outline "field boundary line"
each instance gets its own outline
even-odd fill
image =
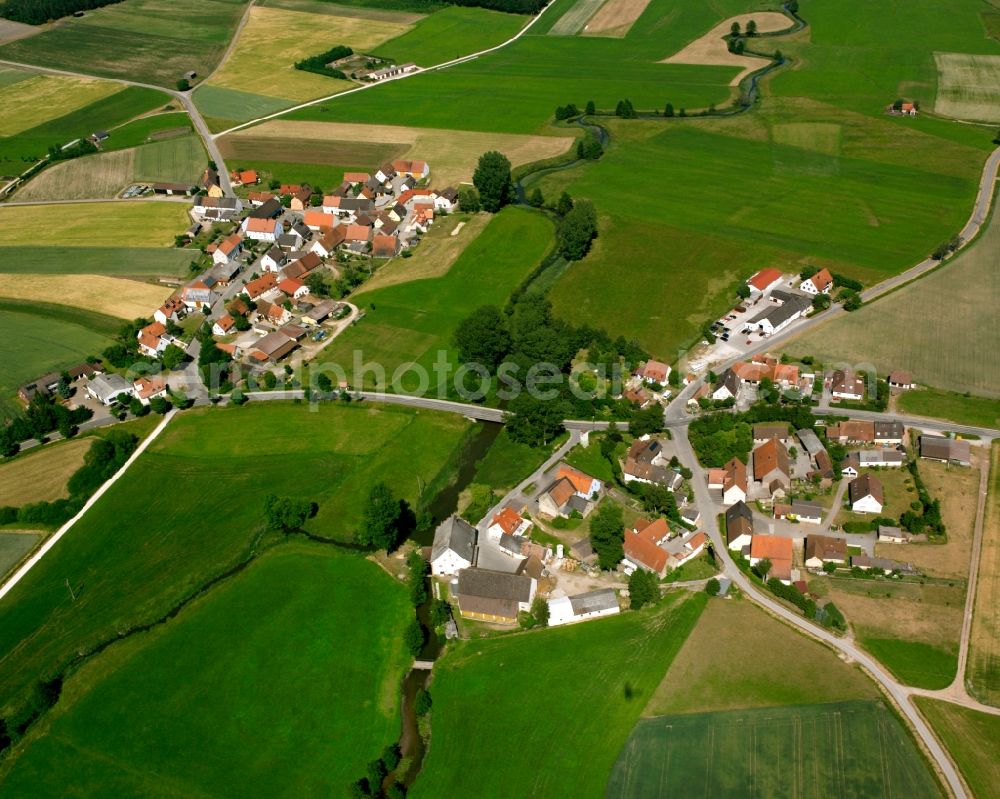
[[[160,423],[139,445],[122,467],[102,485],[95,492],[85,503],[78,513],[63,525],[45,541],[41,547],[0,587],[0,601],[4,598],[42,559],[56,544],[125,473],[160,435],[177,412],[177,409],[171,409]]]
[[[525,35],[551,6],[555,5],[555,0],[551,1],[524,25],[515,35],[498,45],[409,73],[377,82],[362,85],[348,90],[312,100],[260,117],[247,121],[218,133],[210,134],[213,140],[235,132],[285,115],[302,109],[391,83],[420,75],[429,72],[440,71],[478,58],[482,56],[499,50],[513,43]]]

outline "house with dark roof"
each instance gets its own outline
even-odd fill
[[[935,436],[921,435],[920,440],[920,457],[947,463],[965,466],[971,466],[971,451],[969,442],[966,440]]]
[[[846,539],[818,535],[809,535],[806,540],[805,549],[805,564],[808,569],[822,569],[825,563],[846,564],[848,559]]]
[[[431,572],[435,575],[457,575],[461,570],[470,568],[475,560],[475,551],[477,539],[477,530],[460,516],[454,514],[446,519],[436,528],[430,558]]]
[[[667,465],[669,461],[664,454],[662,442],[656,439],[651,439],[644,441],[637,439],[631,446],[626,457],[623,472],[623,478],[625,482],[637,482],[649,484],[660,484],[672,489],[676,488],[682,481],[681,475]]]
[[[733,369],[729,368],[723,373],[714,387],[711,395],[712,399],[717,400],[736,399],[743,381],[740,378]]]
[[[811,303],[807,298],[800,295],[790,295],[779,305],[770,307],[765,309],[749,320],[748,324],[754,326],[764,335],[772,335],[782,330],[805,313],[811,308]]]
[[[753,515],[749,506],[743,501],[739,501],[726,510],[725,516],[727,548],[734,551],[741,551],[744,547],[749,545],[754,532]]]
[[[537,580],[524,573],[511,573],[487,569],[465,568],[458,573],[458,583],[455,593],[461,617],[483,621],[504,624],[516,624],[518,612],[529,610],[537,589]]]
[[[884,503],[884,497],[882,484],[876,477],[870,474],[864,474],[852,480],[848,486],[848,495],[852,511],[859,513],[881,513]]]
[[[865,386],[863,378],[852,370],[846,369],[834,371],[831,384],[831,393],[834,398],[852,400],[862,400],[864,396]]]

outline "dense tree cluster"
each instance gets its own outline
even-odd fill
[[[690,441],[701,465],[707,468],[719,468],[732,458],[737,457],[745,463],[753,445],[751,425],[760,422],[788,421],[795,429],[813,428],[815,419],[808,407],[800,406],[756,406],[742,414],[720,413],[702,416],[692,421],[689,430]]]
[[[331,62],[353,55],[353,49],[349,47],[338,45],[322,53],[308,57],[295,63],[295,69],[306,71],[339,79],[347,79],[345,73],[338,69],[328,66]],[[316,191],[317,196],[322,197],[322,192]]]
[[[586,255],[590,248],[592,242],[597,236],[597,216],[593,204],[587,200],[578,200],[560,222],[558,229],[558,242],[560,254],[568,260],[580,260]]]
[[[447,3],[460,6],[473,7],[479,7],[508,13],[530,15],[534,15],[538,13],[548,4],[548,0],[442,0]],[[433,3],[439,0],[432,0]]]
[[[301,530],[306,521],[315,514],[317,507],[314,503],[299,498],[279,497],[273,494],[265,496],[264,505],[265,517],[268,527],[272,529],[279,529],[286,533]]]
[[[558,121],[575,118],[579,116],[580,112],[578,108],[575,104],[571,103],[565,106],[558,106],[555,111],[555,119]]]
[[[632,119],[637,118],[637,113],[631,101],[627,98],[619,101],[616,106],[615,115],[624,119]]]
[[[395,497],[391,489],[384,482],[378,482],[371,488],[363,514],[362,525],[357,536],[358,544],[374,549],[394,550],[417,526],[417,520],[408,502]]]
[[[498,151],[488,151],[481,156],[473,176],[473,184],[478,193],[483,210],[494,214],[510,202],[514,195],[513,184],[511,178],[511,164],[508,158]]]
[[[654,573],[641,569],[636,569],[629,578],[630,609],[639,611],[642,607],[658,602],[660,598],[659,580]]]
[[[123,0],[5,0],[0,6],[0,16],[18,22],[31,25],[38,25],[83,11],[90,10],[117,3]]]
[[[93,412],[84,406],[80,406],[72,410],[58,403],[52,395],[36,394],[28,406],[23,416],[16,417],[7,425],[0,427],[0,455],[11,456],[18,452],[21,442],[32,439],[42,439],[54,431],[58,431],[64,438],[72,437],[77,431],[78,425],[92,417]]]
[[[533,600],[530,611],[522,611],[518,613],[518,623],[522,629],[532,629],[536,627],[547,627],[549,622],[550,613],[548,601],[539,596]]]
[[[614,569],[623,558],[624,524],[623,512],[621,506],[606,499],[599,507],[590,524],[590,541],[594,551],[597,555],[600,568],[607,570]]]

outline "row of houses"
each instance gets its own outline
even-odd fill
[[[705,386],[691,398],[691,403],[697,403],[698,399],[707,396],[714,400],[720,401],[737,398],[744,385],[758,387],[763,380],[769,380],[778,388],[782,390],[797,389],[804,392],[810,392],[816,375],[793,364],[782,364],[776,358],[766,355],[753,356],[750,362],[739,361],[735,363],[724,371],[713,386]]]

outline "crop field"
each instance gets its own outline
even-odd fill
[[[398,496],[418,505],[422,486],[432,486],[454,457],[471,425],[459,416],[404,409],[328,404],[317,406],[253,402],[242,408],[193,410],[181,415],[25,580],[0,605],[0,709],[20,705],[38,674],[51,673],[76,653],[131,627],[155,619],[207,581],[245,558],[264,534],[263,497],[268,492],[318,502],[319,514],[306,525],[311,533],[327,538],[352,539],[371,484],[384,480]],[[282,443],[265,458],[259,457],[262,440]],[[64,582],[68,575],[78,590],[75,603],[68,596]],[[246,430],[266,430],[266,436],[246,435]],[[241,498],[220,507],[220,497]],[[122,520],[142,517],[142,523],[122,524]],[[331,664],[320,658],[329,675]]]
[[[229,58],[209,80],[207,85],[278,98],[288,101],[301,101],[338,92],[351,87],[353,83],[294,69],[294,62],[330,49],[336,45],[346,45],[358,52],[368,52],[377,45],[408,30],[409,24],[358,18],[350,16],[334,16],[266,7],[255,7],[241,32],[235,48]],[[232,119],[252,119],[252,115]],[[261,57],[265,53],[274,54],[268,57]]]
[[[361,292],[356,296],[359,306],[366,309],[365,318],[338,337],[320,356],[323,362],[342,366],[351,385],[370,384],[391,379],[395,370],[416,362],[429,370],[441,351],[453,360],[451,336],[460,321],[479,306],[491,303],[502,306],[510,294],[543,258],[551,246],[553,232],[551,222],[541,214],[511,207],[493,218],[482,233],[470,243],[445,275]],[[361,364],[378,364],[384,369],[385,378],[377,378],[373,372],[357,375],[358,381],[353,380],[355,360]]]
[[[970,55],[958,53],[934,53],[939,73],[938,89],[934,107],[936,113],[958,119],[991,122],[1000,121],[1000,55]]]
[[[69,479],[83,464],[85,455],[93,443],[92,439],[82,438],[49,445],[11,461],[0,464],[0,506],[19,506],[34,502],[51,501],[68,496],[66,485]]]
[[[95,275],[41,275],[23,274],[16,276],[0,273],[0,297],[24,301],[62,304],[84,308],[102,314],[128,320],[149,316],[174,291],[170,286],[141,282],[124,278]]]
[[[50,146],[61,146],[100,129],[111,129],[140,115],[168,104],[171,98],[158,91],[136,87],[121,88],[117,86],[118,91],[75,110],[51,118],[35,126],[11,136],[0,137],[0,174],[17,175],[24,171],[29,165],[45,156]],[[103,81],[102,85],[114,85]]]
[[[138,201],[134,202],[117,202],[112,205],[96,203],[0,207],[0,247],[38,245],[37,230],[58,230],[58,241],[61,246],[90,247],[114,247],[126,242],[133,248],[155,248],[172,246],[175,236],[188,227],[187,206],[173,202]]]
[[[457,642],[436,665],[431,691],[433,699],[432,719],[434,743],[410,795],[417,797],[466,796],[548,796],[601,797],[615,758],[648,699],[698,619],[707,599],[704,594],[691,595],[684,593],[669,596],[662,607],[524,635]],[[544,714],[528,712],[518,691],[498,690],[498,674],[509,685],[531,684],[539,697],[546,697]],[[518,757],[496,758],[498,741],[517,741]]]
[[[967,391],[1000,400],[1000,329],[993,323],[995,312],[992,300],[1000,291],[1000,215],[994,211],[988,225],[975,244],[935,272],[852,314],[817,327],[787,345],[792,355],[812,354],[821,360],[871,363],[885,373],[893,369],[907,369],[918,382],[957,392]],[[924,310],[940,301],[941,296],[949,297],[950,313],[928,315]]]
[[[373,48],[372,54],[401,63],[413,62],[422,67],[428,67],[495,46],[511,38],[530,18],[526,16],[470,7],[448,6],[427,16],[408,31]]]
[[[135,180],[145,181],[194,182],[199,178],[207,163],[207,157],[200,139],[196,136],[190,135],[150,143],[137,148],[135,162]]]
[[[992,446],[988,497],[984,521],[982,547],[980,559],[966,679],[970,691],[982,701],[1000,707],[1000,443]]]
[[[962,776],[976,799],[987,799],[995,794],[1000,775],[1000,717],[962,707],[952,703],[924,697],[915,697],[915,701],[922,713],[954,759]]]
[[[111,136],[102,146],[103,151],[129,148],[154,141],[162,140],[184,135],[192,131],[192,122],[185,111],[161,111],[138,118],[115,127],[109,132]]]
[[[0,43],[4,43],[36,34],[39,31],[37,27],[20,23],[5,19],[0,19]]]
[[[546,34],[553,36],[562,36],[575,35],[583,31],[588,21],[604,4],[605,0],[577,0],[570,9],[561,16],[550,28]]]
[[[399,683],[408,664],[401,633],[411,613],[405,588],[368,561],[315,544],[292,541],[268,553],[242,573],[216,587],[163,626],[119,644],[89,662],[66,682],[60,703],[4,764],[3,785],[13,795],[60,793],[69,781],[84,794],[102,794],[111,789],[121,795],[340,795],[399,734]]]
[[[0,375],[0,401],[10,398],[23,383],[46,372],[76,364],[88,356],[97,354],[111,343],[110,339],[83,326],[38,315],[15,312],[5,309],[0,315],[0,361],[3,365]]]
[[[491,217],[486,214],[467,215],[462,213],[439,220],[421,239],[420,246],[415,249],[412,258],[395,258],[379,269],[364,287],[367,291],[417,280],[442,277],[447,273],[463,251],[486,227]]]
[[[120,91],[120,85],[107,81],[65,76],[35,75],[26,79],[7,84],[0,89],[0,105],[5,109],[0,124],[0,136],[9,136],[35,127],[54,118],[77,110]]]
[[[0,247],[0,262],[5,273],[22,274],[95,274],[135,276],[156,276],[179,277],[187,274],[188,265],[192,259],[191,251],[179,249],[167,249],[112,247],[63,247],[53,246],[39,247],[24,245],[11,247],[6,246]]]
[[[641,720],[619,757],[606,794],[607,798],[693,796],[753,797],[758,796],[878,796],[902,799],[919,799],[943,796],[934,776],[898,718],[880,701],[856,701],[668,716]]]
[[[193,94],[194,100],[199,110],[203,114],[210,129],[214,132],[219,132],[247,120],[279,111],[291,105],[287,99],[244,92],[212,85],[204,85],[198,87]]]
[[[222,56],[244,8],[244,0],[127,0],[120,3],[89,11],[82,19],[65,18],[58,25],[26,40],[12,42],[0,48],[0,58],[114,78],[121,78],[170,87],[190,69],[202,76],[209,74]]]
[[[37,544],[41,536],[35,533],[27,532],[5,532],[0,532],[0,577],[4,576],[14,568]]]
[[[259,0],[258,6],[334,16],[349,16],[380,21],[400,22],[406,24],[413,24],[424,18],[427,12],[439,7],[421,0],[380,0],[353,2],[349,0],[337,3],[330,0]],[[410,6],[420,9],[419,13],[409,10]]]
[[[278,153],[287,154],[288,159],[319,163],[367,164],[366,170],[371,170],[384,161],[394,158],[418,159],[427,161],[431,169],[430,178],[434,185],[442,187],[470,181],[480,156],[485,152],[494,149],[504,152],[514,167],[565,153],[575,142],[573,135],[550,136],[481,133],[469,131],[452,131],[418,127],[291,121],[269,121],[269,122],[222,138],[220,144],[226,154],[250,162],[255,155],[275,161]]]
[[[926,583],[895,583],[883,580],[838,578],[811,580],[809,589],[834,602],[851,624],[857,640],[905,684],[926,688],[942,688],[952,683],[957,666],[957,654],[965,596],[965,581]]]
[[[586,35],[623,38],[631,31],[632,27],[646,10],[650,0],[607,0],[590,19],[584,31]]]
[[[875,698],[879,695],[876,687],[859,669],[844,662],[831,650],[778,621],[748,601],[710,601],[695,629],[685,642],[644,711],[646,716],[727,710]]]

